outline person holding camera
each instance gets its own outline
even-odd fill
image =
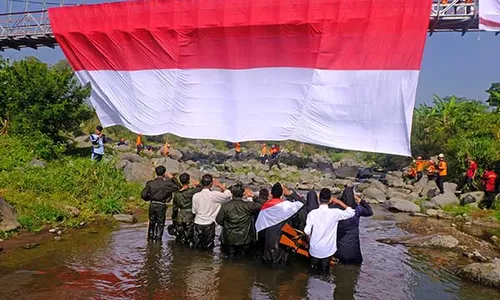
[[[95,128],[95,133],[90,135],[90,140],[92,144],[92,147],[91,160],[100,161],[101,161],[104,154],[104,150],[105,136],[103,133],[103,127],[99,125]]]

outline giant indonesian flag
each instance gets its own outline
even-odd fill
[[[135,1],[49,9],[49,16],[54,35],[81,82],[92,84],[91,102],[104,126],[122,125],[137,133],[152,135],[170,133],[189,138],[217,139],[235,142],[255,140],[294,140],[338,148],[406,155],[410,155],[410,135],[417,82],[429,19],[431,0],[406,1],[400,0],[168,0],[162,1]]]
[[[480,0],[479,5],[479,29],[489,31],[500,31],[500,0]]]
[[[269,200],[263,204],[260,211],[255,224],[256,229],[257,233],[265,229],[278,224],[290,218],[298,212],[304,204],[298,201],[293,202],[277,198],[272,198],[274,199]]]

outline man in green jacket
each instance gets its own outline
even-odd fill
[[[232,201],[222,204],[221,208],[216,218],[216,222],[223,227],[220,235],[222,250],[227,256],[232,256],[237,253],[246,254],[256,239],[256,234],[254,224],[254,216],[260,211],[261,205],[260,203],[252,202],[247,202],[243,200],[245,189],[242,184],[238,183],[231,188],[231,190],[233,197]]]
[[[194,220],[195,216],[192,211],[193,195],[201,191],[198,182],[191,182],[189,174],[184,173],[179,176],[179,180],[182,186],[179,192],[175,193],[173,200],[173,206],[172,219],[175,229],[176,240],[180,241],[183,244],[190,245],[192,242]]]

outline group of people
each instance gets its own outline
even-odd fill
[[[142,199],[150,201],[149,214],[148,239],[154,241],[162,240],[165,222],[167,203],[173,200],[172,224],[167,228],[170,235],[175,236],[178,242],[199,249],[209,249],[214,248],[216,223],[222,227],[220,236],[221,250],[226,256],[254,254],[261,256],[263,261],[274,264],[286,263],[294,249],[285,246],[281,243],[284,226],[290,226],[307,245],[306,256],[310,257],[311,264],[317,268],[328,269],[333,257],[342,263],[361,263],[362,259],[359,240],[359,217],[373,215],[370,205],[354,194],[353,187],[345,187],[341,197],[337,197],[327,188],[322,189],[318,195],[315,191],[310,191],[305,198],[280,183],[274,184],[270,190],[262,188],[256,196],[249,188],[239,183],[227,188],[209,174],[203,175],[200,182],[191,180],[190,175],[183,173],[177,179],[162,166],[157,166],[156,171],[157,178],[148,182],[141,194]]]
[[[423,176],[425,172],[429,180],[435,180],[440,193],[444,194],[444,180],[448,172],[448,166],[443,154],[439,154],[437,164],[432,160],[424,161],[420,155],[409,168],[405,176],[413,183],[419,181]],[[485,193],[485,199],[479,204],[480,208],[491,209],[496,195],[498,191],[497,178],[498,176],[491,166],[486,166],[480,178],[482,188]],[[471,191],[477,191],[478,189],[474,183],[475,178],[477,175],[478,167],[477,163],[470,155],[467,159],[468,168],[463,178],[459,183],[457,192],[461,193],[463,189],[467,188]]]

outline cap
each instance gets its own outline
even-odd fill
[[[440,158],[444,158],[444,153],[443,155],[442,153],[437,156]]]

